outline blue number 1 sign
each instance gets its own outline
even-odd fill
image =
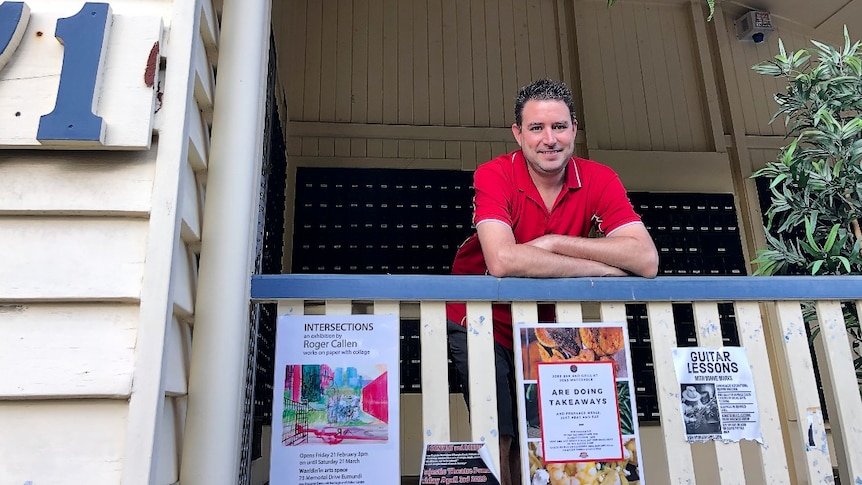
[[[5,65],[17,48],[20,41],[24,34],[29,18],[29,9],[25,3],[21,2],[3,2],[0,6],[0,70]]]
[[[76,15],[58,20],[55,36],[65,47],[58,91],[54,111],[41,117],[36,139],[42,143],[65,143],[76,142],[104,144],[105,126],[103,119],[94,114],[98,101],[96,91],[98,87],[111,18],[110,8],[107,3],[85,3],[83,7]]]

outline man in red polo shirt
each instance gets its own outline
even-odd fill
[[[565,85],[544,79],[523,87],[516,98],[513,134],[521,149],[498,157],[480,166],[474,174],[474,225],[478,231],[459,248],[453,266],[452,274],[488,274],[498,277],[561,277],[637,275],[652,278],[658,271],[658,257],[654,243],[635,212],[616,173],[606,166],[573,156],[577,126],[571,93]],[[493,309],[502,482],[506,485],[520,482],[520,462],[516,445],[517,419],[514,377],[512,321],[509,306],[495,305]],[[466,310],[464,304],[449,304],[447,308],[450,354],[465,384],[464,393],[469,406],[466,346]],[[542,311],[539,321],[553,321],[553,312]],[[601,237],[589,237],[592,231]]]

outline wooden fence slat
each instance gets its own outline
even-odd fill
[[[448,352],[446,325],[446,310],[444,302],[430,301],[422,301],[420,305],[420,337],[421,353],[422,417],[423,443],[440,443],[450,441],[450,421],[448,373],[440,370],[448,368],[447,356]]]
[[[374,315],[391,315],[400,316],[400,302],[396,300],[375,300],[373,303],[373,311]]]
[[[759,446],[763,476],[767,485],[783,485],[791,483],[781,428],[781,422],[775,394],[775,387],[771,373],[759,304],[755,302],[736,302],[735,313],[740,344],[744,347],[751,366],[758,404],[763,445]]]
[[[600,311],[602,322],[618,322],[622,324],[624,328],[627,327],[627,322],[624,303],[616,302],[603,302],[600,306]]]
[[[296,299],[285,299],[283,300],[279,300],[277,306],[277,316],[286,315],[304,315],[304,301]]]
[[[560,302],[556,304],[557,322],[575,323],[579,323],[583,322],[583,314],[581,304],[577,302]]]
[[[500,471],[499,454],[499,433],[496,396],[495,361],[494,355],[492,311],[491,302],[467,302],[468,365],[470,370],[469,382],[470,392],[470,416],[472,441],[486,443],[495,469]]]
[[[511,307],[514,323],[525,323],[529,324],[538,323],[538,308],[536,302],[512,302]]]
[[[352,314],[352,302],[349,300],[326,300],[325,305],[326,315],[348,315]]]
[[[796,414],[797,436],[801,436],[804,442],[805,469],[809,483],[833,483],[831,464],[828,447],[826,430],[824,425],[822,411],[813,372],[812,360],[810,356],[808,339],[799,302],[776,302],[776,309],[780,326],[780,335],[783,346],[783,364],[788,368],[791,391]]]
[[[694,476],[694,467],[690,444],[686,442],[681,414],[679,410],[680,396],[679,384],[674,369],[672,350],[676,345],[676,335],[674,325],[673,312],[671,303],[661,302],[652,302],[647,304],[650,331],[656,380],[656,386],[659,403],[661,424],[664,433],[668,460],[667,463],[670,483],[682,485],[692,483]]]
[[[842,483],[862,483],[862,452],[862,433],[852,431],[862,413],[862,401],[860,397],[857,379],[853,363],[853,356],[849,343],[841,305],[839,301],[817,301],[816,307],[821,333],[820,338],[825,350],[822,355],[818,354],[818,362],[822,381],[829,380],[834,404],[830,402],[829,415],[835,448],[835,452],[838,456],[839,472]]]
[[[533,324],[538,323],[538,307],[536,302],[531,301],[529,302],[512,302],[512,307],[513,323],[518,323]],[[514,353],[515,361],[515,365],[522,365],[524,358],[523,353],[526,349],[516,347]],[[526,409],[525,392],[517,392],[517,405],[519,410]],[[522,438],[519,442],[521,457],[529,455],[527,440]],[[529,470],[522,470],[522,479],[523,483],[530,483]],[[558,318],[557,322],[568,322]]]
[[[718,310],[716,302],[695,302],[693,305],[698,344],[704,347],[716,348],[723,346],[722,336]],[[726,443],[713,440],[713,444],[719,471],[719,480],[722,485],[730,485],[745,484],[745,476],[739,442]]]

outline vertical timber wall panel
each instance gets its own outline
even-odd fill
[[[298,135],[288,127],[288,155],[302,166],[356,166],[406,168],[470,169],[502,152],[516,148],[507,127],[513,122],[512,103],[517,87],[539,77],[576,80],[578,74],[562,71],[572,65],[569,38],[559,34],[572,26],[571,13],[559,0],[532,0],[525,2],[478,0],[463,3],[452,0],[355,0],[338,4],[338,8],[306,0],[294,0],[273,6],[274,23],[290,27],[274,29],[279,47],[280,86],[288,103],[291,123],[331,123],[311,134]],[[401,132],[385,133],[386,126],[505,128],[505,138],[495,135],[490,139],[412,137]],[[380,137],[340,129],[339,125],[384,127]],[[579,96],[575,108],[581,110]]]
[[[751,66],[773,58],[778,52],[778,39],[780,38],[788,51],[811,47],[810,37],[803,32],[800,27],[773,16],[773,25],[775,30],[765,42],[758,44],[736,40],[734,28],[734,20],[746,11],[727,8],[725,14],[726,31],[717,34],[727,36],[727,42],[730,48],[731,69],[735,78],[728,78],[726,82],[735,84],[746,134],[764,136],[782,136],[786,134],[783,119],[771,124],[767,123],[778,107],[772,98],[775,93],[784,92],[784,84],[769,76],[762,76],[752,70]]]
[[[575,6],[581,72],[591,74],[581,77],[585,106],[584,121],[591,145],[601,149],[628,150],[709,151],[706,103],[701,94],[699,70],[695,53],[695,38],[689,5],[621,3],[608,10],[606,2],[592,1],[577,2]]]
[[[525,2],[478,0],[467,2],[448,0],[355,0],[351,2],[318,2],[306,0],[292,0],[273,6],[275,22],[285,22],[289,32],[281,33],[279,70],[288,102],[291,121],[318,121],[407,125],[488,126],[505,127],[513,121],[510,106],[517,87],[539,77],[562,78],[563,55],[559,41],[561,24],[556,0],[532,0]]]

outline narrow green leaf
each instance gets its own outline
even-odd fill
[[[788,174],[781,174],[777,176],[776,176],[770,184],[769,188],[773,188],[776,186],[782,181],[788,178]]]
[[[844,164],[844,160],[838,160],[835,164],[832,169],[832,175],[837,178],[841,172],[843,168]]]
[[[818,260],[813,263],[811,274],[816,275],[822,266],[824,262],[823,260]]]
[[[820,257],[822,253],[818,250],[802,240],[799,240],[799,244],[802,249],[812,257]],[[781,229],[778,230],[781,231]]]
[[[831,250],[837,236],[840,225],[835,223],[831,229],[827,237],[826,243],[823,248],[825,252],[829,253]]]
[[[847,273],[851,273],[851,266],[849,261],[846,257],[838,255],[837,257],[844,267]]]
[[[830,50],[834,50],[831,47],[823,43],[819,42],[815,40],[811,40],[811,43],[815,45],[820,50],[824,53],[829,55]]]
[[[821,251],[820,247],[819,247],[814,239],[813,235],[817,224],[818,214],[815,210],[809,217],[805,219],[805,235],[808,242],[811,247],[817,251]]]

